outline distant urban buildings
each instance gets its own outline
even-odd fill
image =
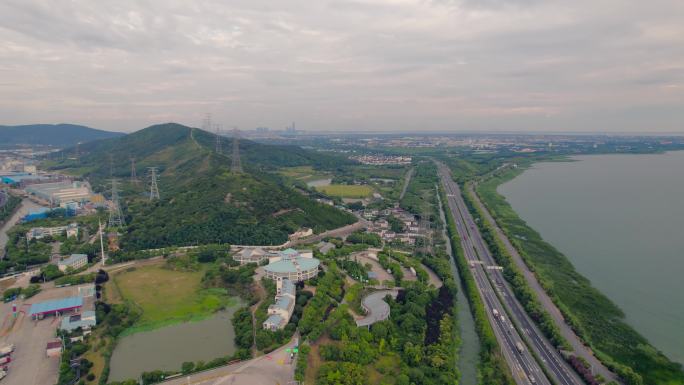
[[[349,158],[357,161],[363,164],[370,165],[409,165],[412,161],[412,157],[408,156],[398,156],[376,155],[358,155],[354,156],[350,156]]]
[[[77,223],[72,223],[66,226],[44,227],[38,227],[32,228],[26,233],[26,237],[29,242],[33,239],[41,239],[47,236],[64,235],[68,238],[74,237],[78,237],[79,231],[79,227]]]

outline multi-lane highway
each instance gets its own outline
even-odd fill
[[[453,180],[449,169],[444,164],[438,164],[439,174],[446,193],[449,208],[455,220],[457,229],[466,258],[471,266],[471,270],[486,307],[487,313],[505,357],[518,384],[546,384],[579,385],[583,383],[562,358],[559,353],[545,338],[518,302],[500,270],[488,268],[496,264],[484,242],[474,221],[465,204],[458,186]],[[527,346],[531,346],[540,361],[536,361],[534,356],[528,351]],[[544,366],[551,379],[547,378],[540,365]],[[517,329],[513,326],[512,321],[516,323]]]

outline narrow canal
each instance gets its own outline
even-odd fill
[[[478,337],[475,328],[475,324],[468,301],[463,292],[462,286],[454,259],[450,241],[446,229],[446,219],[442,204],[441,197],[437,194],[440,212],[440,217],[443,224],[442,230],[442,234],[446,242],[446,247],[453,275],[457,285],[458,290],[457,297],[457,305],[458,323],[460,331],[461,343],[459,350],[459,358],[458,365],[461,378],[460,384],[465,385],[477,385],[477,371],[479,360],[479,350],[480,346]]]

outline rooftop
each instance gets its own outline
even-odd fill
[[[268,264],[270,265],[264,266],[265,270],[275,273],[294,273],[298,271],[307,271],[318,267],[320,263],[318,259],[314,258],[308,258],[297,257],[289,259],[283,259],[279,261]]]
[[[84,306],[83,305],[83,297],[68,297],[65,298],[47,301],[39,303],[35,303],[31,305],[29,313],[30,316],[33,316],[45,313],[49,313],[62,310],[66,310]]]
[[[280,324],[283,320],[283,318],[279,315],[275,314],[271,314],[266,320],[265,323],[269,323],[275,325],[280,325]]]
[[[86,254],[70,254],[72,255],[63,260],[59,261],[59,264],[64,265],[70,265],[84,258],[88,259]]]

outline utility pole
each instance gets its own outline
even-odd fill
[[[125,225],[125,222],[122,213],[119,200],[117,184],[117,179],[111,179],[112,190],[112,194],[111,198],[112,202],[109,215],[108,227],[117,227]]]
[[[239,151],[239,132],[236,126],[233,131],[232,155],[231,172],[236,173],[243,173]]]
[[[99,226],[100,240],[101,246],[102,264],[103,268],[105,265],[106,257],[105,255],[103,243],[103,230],[101,221],[98,219]]]
[[[157,180],[157,174],[158,168],[156,167],[148,167],[148,172],[150,176],[150,201],[157,199],[158,201],[160,198]]]

